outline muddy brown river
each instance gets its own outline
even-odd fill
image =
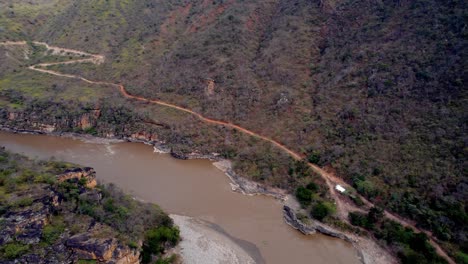
[[[319,234],[308,236],[304,236],[283,222],[281,203],[269,197],[259,196],[246,196],[231,191],[228,178],[207,160],[177,160],[166,154],[154,153],[152,147],[143,144],[122,142],[116,143],[105,143],[87,142],[82,140],[41,135],[23,135],[4,132],[0,132],[0,146],[4,146],[9,150],[42,159],[54,158],[96,168],[98,181],[114,183],[127,192],[142,200],[159,204],[163,209],[172,214],[185,215],[208,221],[231,237],[259,262],[276,264],[311,263],[360,263],[355,249],[349,243]]]

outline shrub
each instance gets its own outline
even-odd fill
[[[14,206],[17,207],[23,207],[30,206],[33,202],[32,198],[28,197],[25,197],[20,199],[16,201],[15,200]]]
[[[52,225],[48,225],[44,227],[42,235],[42,240],[48,244],[52,244],[59,238],[62,233],[64,229],[65,228],[61,225],[56,226]]]
[[[368,222],[372,224],[379,222],[384,216],[384,213],[383,209],[376,207],[372,207],[369,212],[367,218]]]
[[[130,241],[128,244],[129,247],[133,249],[137,249],[138,248],[138,244],[134,241]]]
[[[318,202],[317,204],[313,206],[311,213],[312,217],[313,217],[316,219],[321,221],[322,220],[326,217],[334,213],[336,210],[335,206],[332,203],[328,202]]]
[[[310,154],[309,154],[307,158],[310,163],[317,164],[320,162],[321,156],[319,152],[318,151],[314,151]]]
[[[56,181],[56,177],[52,175],[48,174],[39,174],[35,176],[34,181],[36,183],[41,183],[54,184]]]
[[[90,260],[80,259],[82,260],[78,260],[78,264],[94,264],[98,262],[95,260]]]
[[[170,264],[175,262],[177,257],[176,255],[171,255],[170,257],[158,259],[155,264]]]
[[[363,227],[367,227],[368,225],[368,220],[366,215],[362,213],[358,212],[350,212],[348,216],[349,219],[351,224],[357,226]]]
[[[296,191],[296,196],[300,203],[305,206],[310,205],[310,204],[312,200],[312,196],[313,192],[310,190],[301,186],[302,187],[298,187]]]
[[[14,259],[24,254],[29,250],[29,246],[15,242],[7,244],[3,247],[4,256],[8,259]]]
[[[36,173],[35,173],[29,169],[25,169],[18,177],[17,182],[20,183],[27,183],[31,182],[35,179]]]
[[[357,180],[359,181],[355,181],[356,190],[360,193],[364,195],[369,197],[373,197],[377,196],[379,192],[371,181],[367,180],[362,180],[364,181]]]
[[[313,182],[311,182],[305,187],[308,189],[312,191],[313,192],[317,192],[319,189],[318,185]]]
[[[460,251],[456,253],[456,259],[458,263],[464,264],[468,264],[468,254],[467,254],[463,252]]]
[[[165,249],[166,244],[173,246],[180,240],[179,233],[179,229],[175,227],[170,227],[162,226],[157,228],[151,229],[146,232],[145,241],[143,246],[142,259],[142,263],[150,263],[152,254],[158,255],[164,252],[164,247]]]

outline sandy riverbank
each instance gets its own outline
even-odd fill
[[[253,258],[241,247],[227,235],[212,228],[208,222],[190,217],[177,215],[170,215],[174,222],[179,228],[182,239],[176,249],[185,264],[194,264],[198,263],[213,264],[223,263],[244,264],[256,263]]]

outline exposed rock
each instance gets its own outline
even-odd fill
[[[113,258],[115,260],[115,264],[135,264],[140,263],[140,252],[135,250],[133,250],[126,246],[119,245],[114,251]]]
[[[206,82],[205,94],[209,97],[214,95],[215,91],[215,82],[214,80],[210,78],[206,78],[205,80]]]
[[[188,158],[188,157],[185,153],[177,152],[171,149],[170,153],[172,157],[177,158],[175,159],[187,160]]]
[[[219,156],[220,155],[219,153],[203,154],[197,151],[193,151],[190,153],[185,153],[177,151],[174,151],[172,148],[170,151],[171,156],[175,158],[184,160],[193,159],[206,159],[214,161],[218,161],[221,160]]]
[[[92,127],[93,127],[93,125],[90,120],[90,117],[88,113],[81,115],[81,117],[79,123],[79,127],[84,130],[88,129]]]
[[[270,196],[282,201],[286,200],[287,194],[285,190],[271,187],[249,180],[243,177],[238,175],[233,171],[232,166],[230,161],[226,160],[220,160],[212,164],[222,171],[231,179],[231,186],[232,190],[246,195],[265,195]]]
[[[306,235],[308,235],[316,233],[316,229],[307,225],[305,225],[302,221],[298,219],[296,214],[290,207],[285,205],[283,208],[283,216],[287,224],[298,230],[302,233]]]
[[[341,232],[330,227],[324,225],[315,221],[310,224],[305,224],[299,219],[298,219],[296,214],[292,208],[284,204],[283,211],[283,215],[285,222],[294,228],[298,230],[304,234],[307,235],[313,234],[317,232],[330,236],[339,238],[349,242],[355,242],[355,240],[346,235]]]
[[[86,178],[86,187],[90,188],[94,188],[97,184],[97,182],[95,178],[95,172],[93,168],[86,167],[84,168],[78,168],[70,170],[65,171],[64,173],[57,176],[57,177],[58,182],[61,182],[72,179],[80,180],[82,178]]]
[[[139,263],[140,251],[133,249],[119,241],[113,232],[105,232],[111,228],[103,224],[98,224],[91,218],[84,218],[84,226],[89,226],[86,232],[71,236],[67,229],[50,245],[46,244],[29,253],[10,261],[0,261],[0,263],[76,263],[79,259],[90,260],[95,260],[99,263],[132,264]],[[54,213],[64,209],[58,209],[61,200],[55,187],[47,184],[32,184],[27,191],[18,191],[10,195],[8,202],[8,210],[1,216],[0,247],[11,242],[31,245],[34,249],[38,244],[43,242],[44,228],[49,225]],[[56,176],[58,182],[68,181],[77,183],[80,179],[86,179],[86,185],[92,187],[96,186],[95,171],[91,168],[78,168],[66,171],[62,174]],[[82,188],[80,196],[84,196],[86,200],[92,203],[99,203],[103,196],[98,189],[90,189]]]
[[[56,130],[56,126],[55,125],[51,125],[47,124],[36,123],[35,127],[36,127],[41,131],[49,133],[54,132]]]
[[[0,245],[10,242],[14,238],[18,241],[27,244],[34,244],[40,242],[43,227],[48,223],[48,216],[54,211],[54,200],[57,198],[54,192],[47,186],[40,185],[35,188],[30,190],[26,193],[22,193],[11,199],[11,203],[15,204],[15,201],[20,201],[27,198],[31,200],[32,204],[25,206],[18,205],[18,208],[12,208],[3,215],[2,218],[3,223],[0,232]]]
[[[144,131],[140,132],[134,133],[129,137],[132,139],[140,141],[147,141],[149,142],[158,141],[158,138],[156,134],[152,134]]]
[[[74,254],[72,258],[92,260],[96,260],[100,262],[111,263],[139,263],[139,252],[121,244],[116,238],[94,238],[89,234],[85,234],[78,234],[69,238],[65,244]]]
[[[17,117],[17,113],[13,112],[9,112],[8,115],[8,120],[15,120]]]

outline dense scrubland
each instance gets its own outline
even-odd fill
[[[307,156],[309,161],[334,171],[375,204],[416,222],[420,227],[432,231],[459,262],[466,263],[468,246],[466,203],[468,199],[466,169],[466,129],[467,3],[463,1],[422,0],[410,1],[360,1],[350,0],[328,1],[282,0],[260,1],[225,0],[135,1],[130,0],[70,1],[43,0],[27,3],[11,0],[0,4],[0,40],[36,40],[106,55],[105,63],[98,66],[83,64],[52,67],[63,72],[78,73],[92,79],[123,83],[132,94],[165,100],[191,109],[212,118],[230,121],[272,138]],[[234,161],[236,171],[255,180],[301,193],[311,181],[320,187],[323,183],[312,173],[306,172],[291,158],[265,143],[219,127],[209,127],[187,115],[158,107],[124,100],[110,87],[95,86],[27,71],[24,67],[38,61],[55,61],[60,59],[37,52],[26,60],[19,49],[0,52],[0,77],[0,102],[4,119],[9,111],[33,113],[36,121],[52,122],[68,115],[79,115],[91,109],[106,109],[92,128],[77,130],[101,135],[112,131],[119,136],[145,130],[153,132],[178,152],[218,152]],[[325,193],[319,193],[309,205],[319,218],[326,212],[334,213]],[[71,123],[65,126],[70,132],[78,129]],[[208,79],[214,80],[214,86],[209,87]],[[388,237],[376,232],[379,238]]]

